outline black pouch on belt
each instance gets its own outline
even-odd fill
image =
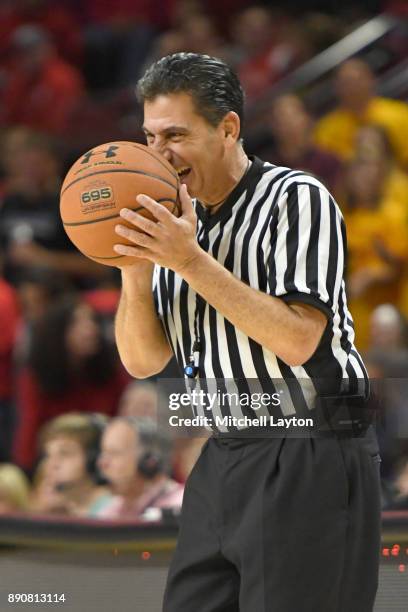
[[[335,435],[338,437],[360,437],[364,436],[370,426],[375,423],[376,407],[376,402],[372,398],[368,399],[361,395],[342,395],[338,396],[331,396],[317,397],[315,403],[315,408],[312,412],[314,417],[314,429],[318,435]]]

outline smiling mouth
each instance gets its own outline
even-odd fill
[[[182,179],[186,177],[191,171],[191,168],[182,168],[182,169],[177,171],[179,178]]]

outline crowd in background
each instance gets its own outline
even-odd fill
[[[247,93],[247,105],[255,104],[279,80],[349,32],[384,3],[345,3],[342,14],[323,12],[318,1],[315,11],[299,11],[288,1],[283,9],[241,0],[217,2],[186,0],[96,2],[15,0],[0,4],[0,514],[14,511],[115,519],[152,517],[180,508],[183,485],[201,449],[203,438],[173,439],[155,427],[159,394],[154,382],[133,381],[120,363],[114,342],[113,321],[120,293],[120,271],[87,260],[70,244],[59,218],[59,189],[66,169],[81,152],[108,140],[141,140],[139,111],[133,87],[147,65],[164,54],[180,51],[204,52],[221,57],[234,66]],[[262,116],[261,129],[244,128],[246,151],[274,164],[305,170],[320,178],[337,199],[346,220],[348,246],[347,283],[350,308],[355,322],[358,349],[363,352],[380,406],[378,427],[382,456],[384,508],[408,508],[408,409],[405,391],[408,369],[408,106],[404,100],[378,97],[375,70],[362,58],[352,58],[338,66],[332,76],[333,105],[322,113],[308,107],[300,92],[275,96]],[[395,62],[408,50],[399,39],[393,48]],[[391,2],[387,5],[402,16],[405,3]],[[177,365],[172,362],[164,374],[179,376]]]

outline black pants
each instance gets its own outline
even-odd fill
[[[162,612],[372,612],[378,581],[380,539],[380,498],[378,445],[372,427],[364,438],[293,438],[233,439],[211,438],[207,441],[186,485],[178,544],[170,567]]]

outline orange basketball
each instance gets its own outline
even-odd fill
[[[129,142],[112,142],[95,147],[80,157],[69,170],[62,185],[60,197],[60,213],[66,233],[77,248],[86,256],[102,264],[110,266],[120,266],[135,263],[134,258],[118,254],[113,249],[114,244],[133,244],[114,232],[115,225],[119,223],[135,228],[119,216],[121,208],[129,208],[151,219],[151,213],[136,201],[137,195],[143,193],[149,196],[164,206],[177,216],[180,215],[178,197],[179,181],[177,172],[161,155],[141,144]]]

